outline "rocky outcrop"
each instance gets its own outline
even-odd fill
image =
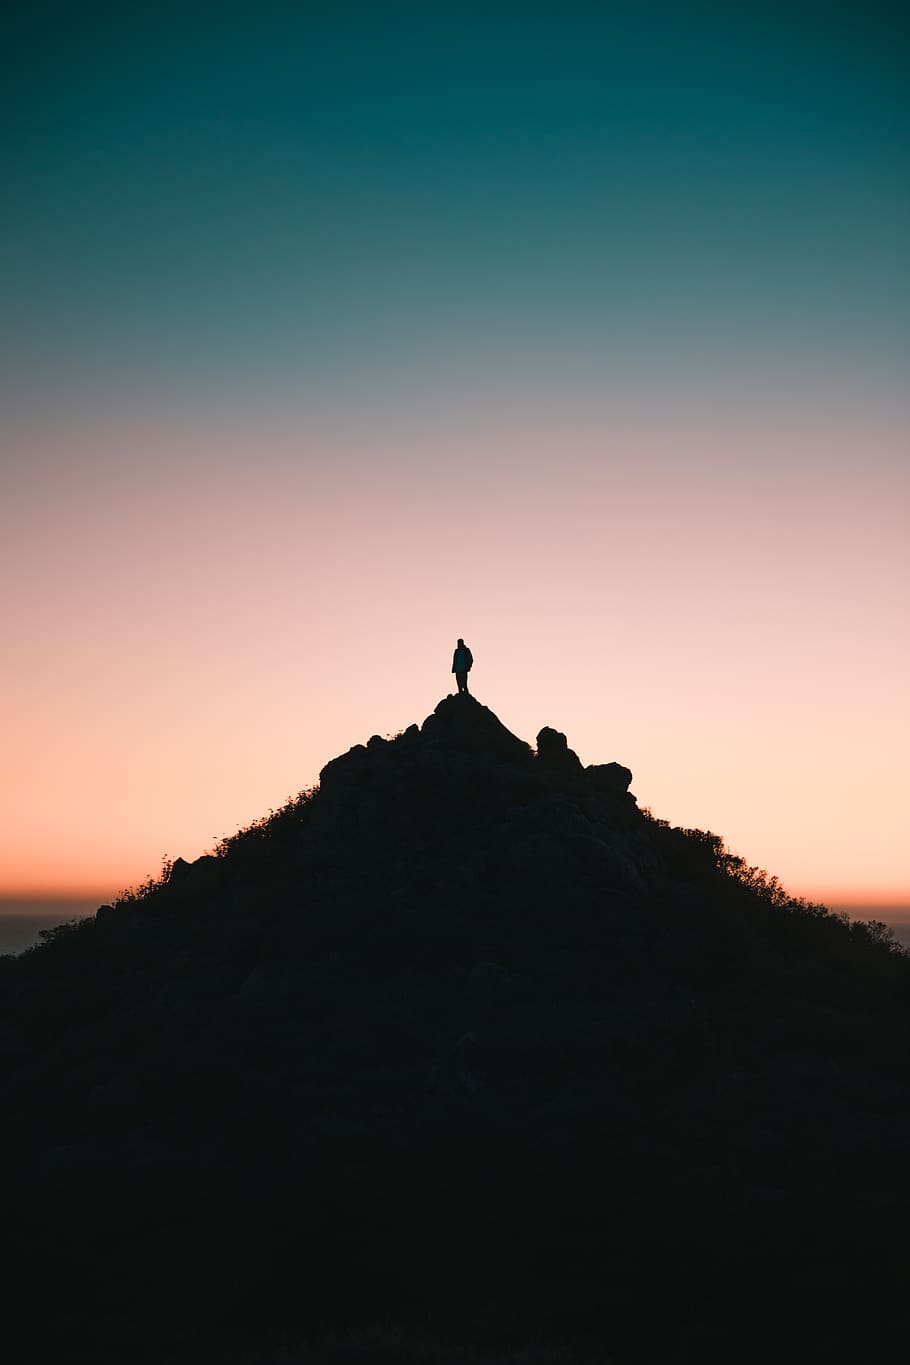
[[[609,794],[618,795],[627,794],[632,778],[631,770],[615,762],[597,765],[589,765],[585,770],[591,784],[598,790]]]
[[[510,731],[491,710],[468,694],[457,694],[443,699],[424,722],[420,731],[420,738],[424,747],[509,763],[527,764],[532,756],[529,746]]]
[[[168,885],[183,892],[188,892],[196,895],[209,894],[222,884],[225,869],[222,860],[210,854],[204,854],[191,863],[178,856],[171,865],[167,877]]]
[[[545,767],[558,772],[569,774],[582,774],[583,767],[576,753],[568,747],[566,735],[548,726],[544,726],[537,735],[537,749],[538,761]]]

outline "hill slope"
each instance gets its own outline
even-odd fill
[[[909,961],[880,928],[856,925],[787,896],[772,879],[726,854],[717,836],[673,829],[638,809],[620,764],[583,767],[557,731],[542,730],[535,753],[473,698],[451,697],[402,735],[356,747],[324,768],[319,787],[192,864],[183,864],[18,959],[0,959],[3,1145],[8,1235],[16,1247],[20,1320],[73,1360],[157,1360],[224,1356],[227,1341],[274,1346],[280,1337],[385,1320],[421,1324],[449,1339],[515,1345],[533,1337],[593,1344],[597,1358],[630,1361],[830,1358],[871,1349],[892,1324],[899,1269],[890,1240],[907,1211]]]

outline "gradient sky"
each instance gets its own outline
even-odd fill
[[[625,762],[640,802],[670,821],[712,829],[799,894],[850,905],[910,903],[908,689],[908,162],[907,29],[897,4],[393,4],[253,5],[20,5],[7,22],[2,80],[8,200],[2,223],[2,569],[4,646],[0,895],[109,895],[157,871],[163,855],[192,857],[316,779],[323,763],[355,742],[420,721],[449,689],[451,648],[462,634],[475,652],[474,692],[530,742],[544,723],[564,730],[584,762]]]

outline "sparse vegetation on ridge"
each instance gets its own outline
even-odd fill
[[[90,919],[58,928],[22,957],[0,959],[0,1091],[7,1236],[18,1249],[10,1299],[47,1348],[87,1362],[279,1360],[518,1363],[614,1361],[623,1365],[875,1357],[874,1343],[895,1327],[899,1268],[888,1239],[910,1210],[904,1156],[910,1129],[906,1060],[910,1035],[910,960],[881,925],[859,925],[787,894],[776,879],[728,852],[717,834],[674,828],[638,808],[619,764],[583,767],[556,731],[541,732],[536,754],[472,698],[450,698],[420,727],[358,747],[326,766],[319,783],[190,864],[178,859]],[[40,1313],[35,1286],[51,1283],[55,1313]]]

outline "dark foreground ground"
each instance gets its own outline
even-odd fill
[[[327,766],[320,786],[191,865],[183,864],[18,958],[0,958],[0,1164],[6,1252],[4,1329],[15,1358],[97,1365],[340,1361],[424,1365],[664,1365],[888,1359],[905,1331],[910,963],[882,926],[859,926],[787,896],[772,878],[728,855],[716,835],[673,829],[638,809],[619,764],[582,767],[557,732],[541,732],[535,753],[473,699],[459,698],[392,741],[374,739]]]

